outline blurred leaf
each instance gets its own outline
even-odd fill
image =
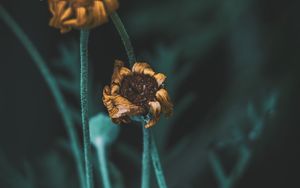
[[[111,119],[111,118],[106,115],[102,113],[100,113],[95,116],[91,118],[89,123],[90,129],[90,138],[92,143],[96,145],[95,143],[97,142],[97,138],[101,138],[106,144],[110,144],[114,142],[117,138],[119,134],[119,125],[114,124]]]

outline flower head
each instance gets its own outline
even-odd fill
[[[167,116],[171,116],[173,109],[173,105],[167,91],[164,87],[163,84],[166,78],[165,74],[159,73],[155,73],[149,64],[137,62],[133,65],[132,70],[125,67],[123,61],[116,60],[110,86],[105,86],[103,92],[103,102],[107,109],[108,109],[109,115],[114,122],[118,124],[127,124],[131,122],[130,116],[146,115],[150,113],[151,118],[144,127],[149,128],[156,124],[160,117],[161,112]]]
[[[118,0],[48,0],[50,12],[51,12],[53,16],[50,21],[49,25],[56,28],[60,29],[61,33],[65,33],[69,31],[73,28],[80,29],[90,29],[100,25],[108,21],[108,17],[107,10],[109,14],[114,11],[118,8],[119,4],[118,5]]]

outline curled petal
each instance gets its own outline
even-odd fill
[[[144,111],[143,108],[140,107],[133,104],[128,100],[125,98],[121,96],[115,96],[112,98],[114,106],[118,109],[117,113],[111,114],[112,119],[113,118],[117,118],[125,116],[137,115],[140,114]]]
[[[61,24],[60,19],[61,16],[64,12],[65,8],[67,4],[65,1],[61,1],[59,2],[54,2],[50,3],[50,10],[53,14],[53,16],[50,21],[49,25],[56,28],[60,28]]]
[[[70,7],[66,9],[60,17],[60,21],[63,21],[69,18],[72,14],[72,8]]]
[[[105,3],[108,11],[109,13],[114,12],[117,8],[118,10],[119,4],[117,0],[104,0]]]
[[[107,15],[105,9],[104,5],[102,1],[95,1],[93,6],[92,9],[92,14],[94,19],[94,23],[93,23],[92,27],[94,27],[98,25],[100,25],[108,21]]]
[[[50,11],[54,16],[55,12],[55,6],[56,2],[51,1],[53,0],[48,0],[49,8]]]
[[[128,68],[124,67],[124,63],[122,61],[118,60],[115,61],[113,76],[112,74],[112,83],[114,83],[120,85],[125,75],[126,76],[128,75],[132,73],[131,72]]]
[[[71,27],[66,27],[68,26],[64,27],[61,27],[60,32],[62,33],[66,33],[70,31],[71,29]]]
[[[151,102],[149,102],[150,109],[149,111],[152,115],[153,118],[145,125],[145,128],[149,128],[156,124],[159,119],[161,110],[161,106],[159,102],[155,101]]]
[[[79,27],[85,25],[87,22],[87,13],[86,8],[82,7],[80,7],[76,9],[77,19],[77,27]]]
[[[64,27],[65,26],[74,27],[78,26],[78,20],[76,19],[69,19],[71,20],[67,20],[63,22]]]
[[[132,72],[137,73],[138,73],[142,74],[144,71],[144,69],[149,68],[150,68],[150,65],[146,63],[135,63],[132,68]]]
[[[140,107],[133,104],[125,98],[119,95],[113,96],[111,94],[112,90],[107,86],[105,86],[103,92],[103,97],[102,99],[104,104],[108,110],[109,114],[112,119],[117,119],[123,117],[134,115],[138,115],[143,113],[144,111],[144,109]]]
[[[120,86],[116,84],[112,84],[111,89],[111,95],[114,96],[118,95],[119,94]]]
[[[154,73],[153,69],[149,68],[145,68],[143,72],[143,74],[148,75],[152,77],[154,74],[155,76],[155,71]]]
[[[61,16],[63,13],[67,4],[67,2],[65,1],[61,1],[57,3],[57,6],[55,11],[55,15],[57,16]]]
[[[162,88],[161,90],[160,88],[160,90],[156,92],[156,98],[160,103],[162,108],[162,112],[167,116],[170,116],[172,114],[173,110],[173,105],[169,96],[167,90],[166,90]]]
[[[158,86],[159,88],[161,86],[164,81],[165,81],[166,77],[165,75],[161,73],[158,73],[154,75],[155,80],[156,79]]]

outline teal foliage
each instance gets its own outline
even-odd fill
[[[96,143],[97,138],[101,138],[105,143],[106,144],[112,144],[117,138],[119,134],[120,128],[118,125],[114,124],[108,116],[102,113],[99,113],[90,119],[89,123],[90,129],[90,136],[92,143]]]
[[[288,182],[283,177],[271,172],[275,169],[281,175],[279,160],[290,158],[284,151],[275,162],[265,161],[269,157],[276,158],[276,151],[285,146],[289,152],[293,152],[292,144],[297,146],[297,141],[285,143],[285,139],[292,139],[292,131],[297,138],[296,131],[291,130],[292,119],[299,113],[299,87],[298,64],[299,54],[296,49],[299,41],[295,36],[296,28],[288,26],[297,15],[291,5],[272,3],[278,7],[284,6],[286,9],[274,9],[264,1],[236,0],[223,1],[219,0],[199,1],[192,0],[136,1],[121,2],[120,14],[137,52],[137,61],[146,61],[158,72],[166,74],[167,78],[165,85],[174,103],[174,115],[169,118],[161,117],[159,122],[152,129],[158,149],[153,147],[153,143],[149,143],[155,170],[160,173],[162,166],[168,187],[190,188],[205,187],[231,188],[236,187],[259,187],[264,179],[256,177],[269,174],[265,187],[275,187],[277,179],[288,187]],[[113,65],[113,59],[120,59],[118,49],[124,49],[110,22],[102,28],[93,30],[91,34],[90,46],[92,58],[98,61],[89,61],[88,109],[90,136],[93,145],[92,154],[96,187],[129,188],[140,187],[142,141],[140,127],[135,124],[128,126],[118,126],[112,123],[101,103],[102,84],[109,83]],[[8,152],[19,148],[1,148],[0,157],[0,187],[9,188],[69,187],[76,188],[80,185],[76,165],[81,164],[80,158],[75,164],[73,156],[76,147],[81,149],[81,145],[65,138],[63,127],[60,132],[39,151],[32,156],[21,155],[11,158]],[[28,37],[19,38],[39,68],[49,64],[50,81],[64,102],[57,103],[58,107],[66,106],[59,111],[69,123],[65,128],[74,132],[81,138],[80,123],[80,68],[79,41],[71,37],[54,44],[50,52],[40,55],[51,48],[36,48]],[[165,187],[163,180],[157,184],[152,175],[150,188]],[[129,37],[124,30],[118,30],[127,40],[122,41],[128,46]],[[126,49],[131,64],[135,57],[130,49]],[[258,171],[266,163],[271,170]],[[33,37],[35,31],[27,29],[29,36]],[[15,28],[16,36],[24,31]],[[26,128],[26,121],[22,120],[21,128]],[[58,148],[52,141],[56,142],[63,140]],[[283,168],[285,173],[294,164]],[[49,57],[56,51],[60,53],[54,57]],[[2,127],[10,126],[10,122],[5,122]],[[101,139],[101,144],[97,146],[96,139]],[[33,140],[30,144],[35,145],[39,140]],[[0,16],[4,14],[1,5],[0,7]],[[15,22],[11,21],[13,27],[18,28]],[[33,85],[27,87],[33,89],[38,86]],[[6,110],[0,109],[4,117]],[[2,46],[12,47],[14,43]],[[114,56],[106,52],[112,50]],[[37,124],[45,124],[42,119]],[[22,14],[25,18],[29,18],[27,14]],[[52,31],[51,36],[57,37]],[[290,105],[295,108],[289,110]],[[154,161],[161,160],[161,164]],[[4,127],[2,132],[6,135]]]

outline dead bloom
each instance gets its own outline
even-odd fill
[[[90,29],[100,25],[108,21],[108,17],[107,11],[111,13],[117,9],[119,5],[117,0],[105,0],[106,8],[105,8],[103,0],[48,0],[50,10],[53,16],[50,21],[49,25],[56,28],[60,29],[61,33],[65,33],[69,31],[73,28],[80,29]]]
[[[140,63],[138,62],[134,64],[131,71],[125,67],[123,61],[116,60],[112,77],[111,86],[105,86],[103,92],[103,102],[108,110],[110,116],[115,123],[119,124],[123,123],[126,124],[130,123],[130,116],[145,115],[149,113],[151,114],[151,118],[145,127],[148,128],[156,124],[160,117],[160,113],[164,113],[167,117],[171,115],[173,110],[173,105],[167,91],[164,87],[163,84],[166,78],[165,74],[159,73],[155,73],[148,63]]]

